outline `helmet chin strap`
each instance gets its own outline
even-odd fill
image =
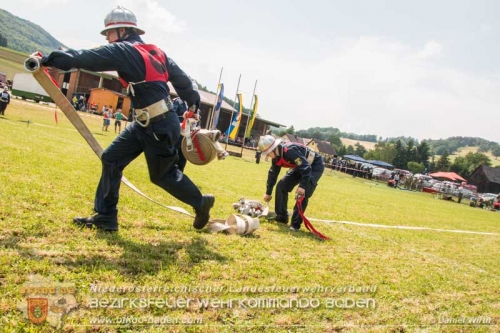
[[[117,40],[121,40],[123,36],[120,35],[120,28],[116,28],[115,30],[117,35]]]

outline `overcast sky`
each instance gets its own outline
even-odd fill
[[[342,131],[386,137],[403,136],[438,139],[453,136],[476,136],[500,143],[500,1],[496,0],[267,0],[209,0],[174,1],[158,0],[16,0],[2,2],[1,8],[41,26],[64,44],[73,48],[90,48],[107,42],[100,34],[106,14],[119,4],[133,11],[138,19],[138,26],[146,31],[144,42],[157,44],[189,74],[202,84],[215,92],[221,69],[227,97],[234,99],[238,78],[241,73],[240,89],[245,107],[249,108],[256,79],[260,117],[300,129],[312,127],[337,127]]]

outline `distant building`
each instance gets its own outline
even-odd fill
[[[294,142],[299,143],[304,145],[308,147],[312,150],[318,153],[324,157],[325,161],[332,159],[337,154],[334,147],[328,142],[314,139],[303,138],[292,134],[284,134],[281,138],[283,143]]]
[[[330,144],[330,142],[313,139],[307,144],[309,148],[317,152],[324,157],[325,161],[329,161],[334,158],[335,155],[337,155],[335,148]]]
[[[468,183],[477,186],[478,192],[483,193],[500,193],[500,168],[495,168],[484,165],[481,165],[472,173],[468,180]]]
[[[284,134],[281,138],[283,143],[294,142],[299,143],[305,145],[307,145],[312,139],[303,138],[292,134]]]
[[[116,93],[111,99],[113,110],[121,107],[124,114],[128,114],[131,105],[126,95],[126,91],[118,80],[118,74],[115,72],[94,72],[81,69],[73,69],[69,71],[63,71],[55,70],[50,73],[58,83],[64,95],[71,101],[76,95],[77,99],[81,94],[87,99],[88,103],[95,102],[100,106],[105,105],[110,105],[110,93],[94,93],[91,99],[91,91],[97,91],[101,92],[101,89],[93,90],[97,88],[105,88]],[[201,120],[200,124],[202,128],[207,128],[216,100],[216,94],[200,90],[199,91],[201,98]],[[257,117],[250,133],[256,137],[263,135],[268,131],[270,126],[281,128],[287,127],[284,125]],[[229,126],[231,118],[235,111],[235,109],[225,101],[223,101],[217,127],[222,132],[226,131]],[[243,114],[237,136],[243,138],[247,122],[249,118],[247,114]],[[169,84],[171,97],[178,97],[177,93],[170,83]]]

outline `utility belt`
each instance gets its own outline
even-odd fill
[[[173,110],[173,106],[172,101],[169,96],[166,98],[148,106],[142,109],[135,109],[133,114],[134,119],[139,125],[143,127],[147,127],[150,123],[154,123],[162,120],[166,118],[166,113]]]

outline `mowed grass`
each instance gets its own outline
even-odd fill
[[[28,57],[27,53],[26,55],[0,46],[0,72],[6,73],[8,79],[13,80],[15,73],[25,73],[24,66],[23,67],[24,60]]]
[[[38,326],[30,323],[15,306],[25,300],[19,289],[35,273],[56,282],[75,282],[78,307],[65,317],[61,331],[70,332],[261,332],[265,331],[294,332],[465,332],[500,331],[500,245],[500,214],[434,198],[428,194],[403,191],[326,169],[308,208],[306,216],[326,220],[349,221],[396,226],[408,226],[495,233],[490,235],[374,228],[336,223],[313,222],[314,227],[332,239],[323,242],[306,230],[294,233],[285,226],[261,219],[261,228],[247,237],[196,231],[192,226],[192,218],[151,203],[122,185],[119,207],[120,232],[113,234],[76,228],[70,221],[74,216],[91,214],[95,190],[100,174],[100,162],[62,113],[58,112],[59,125],[54,122],[54,107],[13,100],[4,117],[0,117],[0,286],[0,326],[4,332],[53,332],[48,323]],[[226,218],[233,213],[232,203],[243,197],[261,200],[264,193],[269,162],[254,163],[254,151],[245,151],[242,158],[229,157],[202,167],[188,164],[185,172],[204,192],[216,195],[212,218]],[[91,306],[92,298],[188,298],[226,301],[225,306],[162,308],[96,308]],[[127,178],[152,198],[165,204],[190,209],[150,182],[144,157],[140,157],[124,170]],[[198,325],[90,325],[95,317],[120,318],[125,316],[166,316],[186,320],[202,320]],[[103,286],[129,287],[212,287],[202,292],[191,290],[166,293],[95,293],[90,288],[91,282]],[[81,116],[102,146],[106,147],[115,137],[114,132],[102,132],[100,117]],[[280,299],[292,302],[290,307],[273,307],[265,304],[228,302],[249,299]],[[439,324],[444,320],[458,320],[480,316],[491,319],[489,325]],[[374,307],[341,308],[349,300],[373,300]],[[260,287],[268,290],[240,292],[238,287]],[[352,292],[351,287],[365,289]]]

